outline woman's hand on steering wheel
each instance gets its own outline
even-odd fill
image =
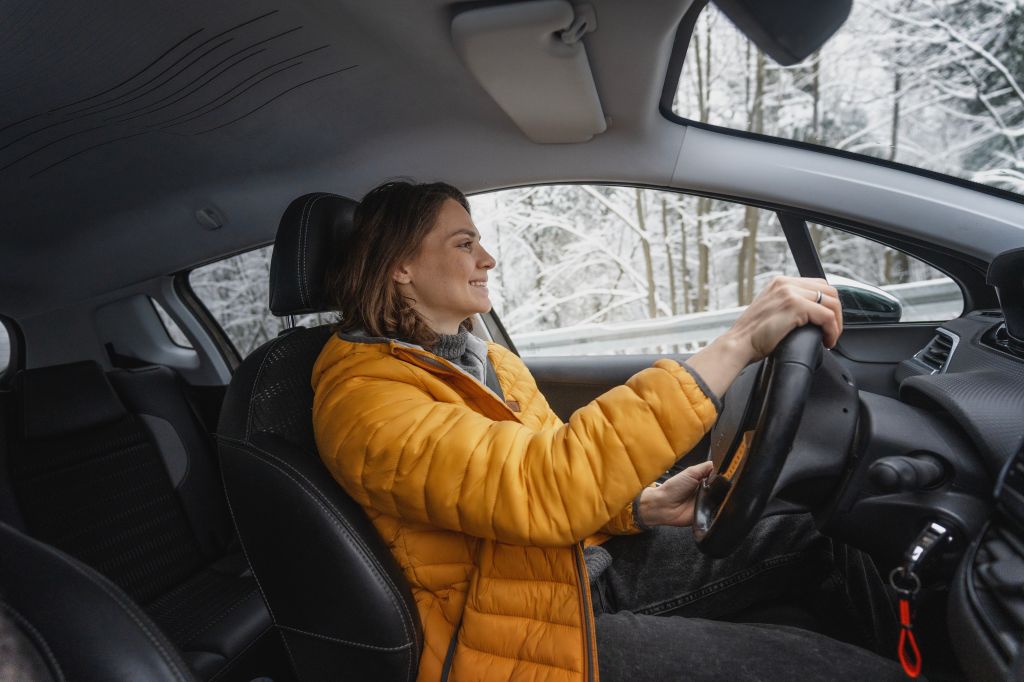
[[[689,526],[693,524],[696,493],[701,483],[713,470],[712,461],[706,461],[697,465],[689,467],[673,476],[657,487],[646,488],[642,491],[638,509],[640,520],[645,526],[667,525],[672,526]]]
[[[738,318],[728,333],[748,342],[751,352],[750,362],[762,359],[771,353],[779,342],[792,330],[808,323],[813,323],[822,329],[824,347],[833,348],[842,332],[842,311],[837,290],[821,278],[797,278],[780,276],[774,278]]]
[[[730,329],[687,361],[713,392],[720,396],[724,394],[740,371],[749,364],[767,357],[792,330],[810,322],[822,328],[822,342],[828,349],[835,345],[842,331],[842,311],[837,291],[822,278],[798,278],[781,276],[774,278],[743,312]]]

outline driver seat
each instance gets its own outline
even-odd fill
[[[318,456],[312,429],[312,366],[331,333],[327,326],[291,329],[251,353],[235,372],[223,404],[218,430],[223,477],[232,517],[262,595],[300,680],[372,679],[379,680],[415,680],[423,638],[418,614],[404,574],[362,510],[330,475]],[[324,311],[324,273],[351,233],[356,202],[334,195],[317,192],[292,201],[282,217],[273,251],[270,279],[271,312],[280,316]]]

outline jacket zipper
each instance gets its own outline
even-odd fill
[[[580,584],[581,604],[581,613],[584,625],[584,651],[586,675],[587,682],[597,682],[595,671],[592,630],[593,626],[592,617],[592,610],[588,603],[590,599],[589,584],[583,562],[583,543],[581,542],[574,546],[574,559]]]
[[[494,404],[499,405],[503,413],[514,421],[520,421],[519,416],[511,410],[508,404],[487,387],[462,372],[446,359],[421,351],[409,348],[404,348],[394,345],[391,351],[396,355],[404,355],[408,362],[429,372],[442,371],[454,378],[464,381],[475,392],[482,393],[492,400]]]
[[[457,645],[459,633],[461,628],[462,620],[461,615],[452,635],[443,665],[441,678],[441,682],[447,682],[450,674]]]

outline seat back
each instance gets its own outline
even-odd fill
[[[20,533],[4,523],[0,523],[0,613],[23,633],[37,653],[45,672],[40,679],[104,682],[108,680],[150,680],[154,682],[192,682],[195,678],[173,646],[143,611],[114,584],[87,566],[54,548]]]
[[[391,554],[360,507],[344,491],[323,466],[315,446],[311,416],[313,394],[310,383],[313,365],[331,333],[327,327],[292,330],[254,351],[236,371],[224,401],[218,433],[222,469],[232,517],[274,622],[283,636],[300,680],[368,679],[381,680],[415,680],[422,643],[421,626],[408,584]],[[271,286],[278,314],[309,312],[311,303],[322,300],[322,282],[328,254],[340,249],[351,222],[353,202],[333,195],[315,194],[294,201],[282,219],[273,256]]]

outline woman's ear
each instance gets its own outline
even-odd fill
[[[405,265],[401,265],[396,267],[392,274],[392,280],[399,284],[407,284],[411,283],[411,273]]]

